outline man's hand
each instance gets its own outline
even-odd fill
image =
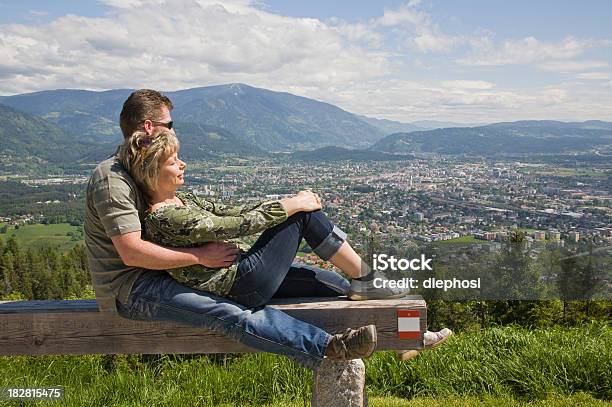
[[[187,248],[173,248],[160,246],[142,239],[140,230],[110,237],[112,242],[125,265],[149,269],[160,270],[170,269],[198,264],[213,268],[218,268],[231,265],[234,261],[239,250],[235,244],[223,242],[211,242],[199,247]]]
[[[195,248],[197,259],[198,257],[198,263],[207,267],[212,268],[228,267],[233,264],[238,254],[239,250],[236,244],[224,242],[212,242],[204,244],[203,246]]]

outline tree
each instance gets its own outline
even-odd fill
[[[533,309],[538,305],[533,299],[540,299],[544,291],[544,287],[541,281],[541,271],[534,263],[529,254],[526,245],[525,233],[519,230],[513,230],[509,236],[509,241],[498,256],[497,261],[490,274],[485,281],[486,285],[484,290],[488,298],[499,300],[492,303],[489,309],[491,315],[500,323],[514,322],[525,325],[533,325]]]
[[[7,250],[1,257],[1,265],[0,269],[2,280],[1,278],[0,293],[4,296],[10,294],[13,289],[16,285],[17,281],[14,269],[14,263],[13,254]]]
[[[563,321],[567,321],[568,300],[575,299],[575,282],[573,278],[576,268],[576,257],[574,256],[562,258],[560,261],[560,271],[557,280],[557,286],[560,297],[563,303]]]

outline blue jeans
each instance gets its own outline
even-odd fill
[[[229,298],[241,304],[251,308],[265,305],[277,294],[284,297],[291,296],[319,296],[310,285],[313,281],[313,273],[301,273],[299,269],[292,269],[292,264],[303,237],[316,254],[323,260],[327,260],[335,253],[346,238],[346,234],[332,224],[330,220],[319,210],[314,212],[299,212],[290,217],[284,222],[263,232],[256,242],[239,263],[235,280],[229,294]],[[348,282],[336,273],[326,274],[326,285],[334,290],[328,296],[348,292]]]
[[[168,321],[220,331],[240,342],[257,350],[285,355],[307,368],[316,369],[322,360],[331,335],[320,328],[292,317],[277,309],[263,305],[249,306],[182,285],[164,271],[152,271],[144,274],[135,283],[126,304],[117,303],[119,315],[131,319],[151,321]],[[332,256],[346,238],[342,231],[334,227],[322,212],[297,213],[281,224],[264,232],[240,263],[236,287],[232,287],[233,296],[240,300],[258,302],[275,297],[328,296],[344,295],[348,290],[349,282],[336,273],[305,265],[291,264],[302,238],[306,239],[317,252],[328,258]],[[257,287],[249,289],[247,281],[255,281]],[[257,274],[263,281],[252,280]]]

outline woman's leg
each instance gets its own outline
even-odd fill
[[[371,271],[370,267],[363,261],[346,240],[346,234],[330,223],[329,219],[320,211],[312,213],[311,221],[321,228],[332,228],[340,233],[333,233],[326,239],[317,246],[317,241],[311,241],[306,233],[304,236],[314,251],[324,260],[328,260],[339,268],[345,273],[352,278],[347,296],[352,300],[382,299],[399,298],[405,296],[409,291],[409,289],[403,288],[393,288],[382,285],[377,285],[380,281],[388,279],[386,275],[379,271]],[[329,241],[333,242],[333,250],[329,250],[326,245]]]
[[[245,256],[240,261],[235,281],[229,294],[230,299],[250,307],[260,306],[266,304],[278,290],[290,269],[303,237],[318,255],[326,260],[335,254],[345,241],[345,234],[339,228],[335,227],[321,211],[313,212],[300,212],[291,216],[284,222],[265,231]]]
[[[304,264],[294,263],[289,270],[286,276],[278,289],[274,294],[274,298],[316,297],[334,297],[346,295],[351,284],[346,279],[339,274],[335,272]]]
[[[401,297],[408,293],[406,289],[379,288],[373,285],[372,274],[369,269],[346,241],[346,233],[332,223],[322,211],[300,212],[293,215],[284,222],[265,231],[239,263],[236,278],[229,294],[229,298],[246,306],[253,307],[265,305],[276,293],[287,275],[302,238],[306,240],[315,253],[323,260],[330,260],[353,278],[347,295],[352,299],[380,299]],[[362,281],[354,279],[367,275],[366,280]]]
[[[358,278],[369,274],[370,268],[353,249],[347,241],[345,241],[334,255],[328,260],[333,264],[340,269],[346,274],[352,278]]]

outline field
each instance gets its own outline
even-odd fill
[[[434,243],[443,245],[448,244],[471,244],[475,243],[480,244],[487,244],[488,242],[489,241],[475,239],[473,236],[462,236],[457,238],[446,240],[436,242]]]
[[[252,166],[248,166],[244,165],[246,166],[227,166],[213,167],[212,170],[213,170],[224,173],[238,173],[243,172],[250,173],[255,172],[257,168]]]
[[[44,246],[48,246],[57,248],[62,251],[68,250],[82,241],[82,228],[77,226],[72,226],[66,223],[60,224],[50,224],[46,225],[42,224],[22,225],[17,229],[10,227],[5,234],[0,234],[0,236],[5,242],[13,235],[20,245],[26,248],[30,247],[37,248]],[[70,232],[74,236],[68,235]]]
[[[408,362],[399,362],[391,352],[378,352],[366,361],[369,398],[372,406],[575,406],[609,406],[612,399],[612,328],[602,324],[583,327],[566,329],[554,328],[535,330],[513,327],[501,327],[458,334],[445,345]],[[0,357],[0,387],[65,386],[64,406],[255,406],[296,407],[310,404],[312,373],[285,358],[269,354],[249,354],[245,355],[166,355],[157,357],[88,355],[80,356]]]
[[[461,244],[465,245],[470,244],[487,244],[491,243],[490,241],[477,239],[472,236],[462,236],[457,238],[435,242],[435,244],[443,245],[448,244]],[[530,235],[538,229],[526,228],[519,228],[518,230]],[[542,242],[547,242],[550,240],[546,239],[546,240]]]
[[[535,175],[545,176],[568,177],[582,177],[605,178],[609,176],[610,172],[609,170],[600,170],[593,168],[577,168],[557,167],[547,166],[542,168],[536,168],[522,169],[521,172],[528,172]]]

